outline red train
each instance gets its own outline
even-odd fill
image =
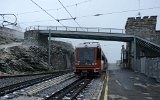
[[[103,52],[99,43],[97,42],[84,42],[86,43],[79,44],[75,49],[75,67],[74,72],[77,74],[92,74],[90,73],[95,74],[99,74],[103,71],[106,70],[107,66],[107,60]]]

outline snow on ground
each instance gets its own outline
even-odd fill
[[[129,100],[127,99],[129,98],[118,95],[111,94],[107,96],[109,96],[110,99],[111,97],[111,100]]]
[[[11,47],[18,46],[22,45],[22,42],[12,42],[14,43],[0,45],[0,49],[4,49],[4,51],[8,52],[7,48]]]
[[[134,83],[135,86],[139,86],[145,88],[147,88],[147,86],[142,84],[143,83]]]
[[[5,49],[5,50],[10,47],[17,46],[19,46],[23,43],[21,42],[15,42],[8,44],[0,45],[0,49]]]

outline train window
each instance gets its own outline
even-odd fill
[[[97,60],[100,60],[101,58],[101,49],[98,48],[97,51]]]
[[[78,51],[78,61],[80,65],[92,65],[90,64],[94,63],[94,48],[79,48]]]

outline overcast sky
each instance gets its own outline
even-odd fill
[[[145,16],[158,15],[157,19],[158,21],[157,26],[157,30],[159,29],[160,31],[160,0],[140,0],[140,4],[138,0],[60,0],[68,10],[71,14],[72,16],[77,18],[76,20],[81,27],[94,27],[115,28],[120,28],[124,29],[126,21],[128,17],[134,17],[138,16],[138,9],[142,9],[144,10],[140,10],[141,14],[141,16]],[[49,16],[43,11],[33,3],[29,0],[1,0],[0,11],[0,13],[13,13],[17,15],[18,20],[18,24],[24,29],[29,26],[37,25],[50,26],[61,26],[59,23]],[[55,18],[57,19],[61,19],[70,18],[69,14],[65,11],[61,4],[56,0],[33,0],[49,13]],[[121,45],[126,43],[101,41],[101,44],[107,57],[108,57],[109,62],[114,62],[118,59],[120,59],[120,51]],[[66,21],[60,21],[66,26],[71,26],[78,27],[78,25],[72,20],[68,20]],[[85,40],[81,41],[77,40],[65,39],[65,41],[67,41],[71,42],[75,45],[80,42],[84,42]],[[10,21],[14,21],[14,17],[10,16],[6,16],[5,19]],[[93,16],[97,14],[103,14],[100,16]],[[0,23],[2,19],[0,16]]]

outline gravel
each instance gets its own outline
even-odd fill
[[[77,96],[77,100],[91,100],[93,97],[95,93],[97,88],[100,88],[101,79],[99,77],[94,79],[93,79],[89,85],[88,83],[88,86]]]
[[[19,77],[5,78],[0,79],[0,88],[14,84],[26,81],[38,78],[38,77],[42,77],[47,75],[33,75],[35,76],[29,76]],[[50,74],[46,74],[48,75]]]
[[[77,96],[77,100],[88,100],[92,99],[95,94],[96,90],[96,89],[100,89],[100,83],[102,83],[101,79],[99,78],[101,77],[96,77],[98,78],[93,79],[89,85]],[[45,97],[55,93],[56,92],[63,88],[72,83],[78,79],[78,77],[76,77],[71,79],[70,79],[64,82],[61,82],[61,83],[54,86],[50,88],[45,90],[46,91],[42,91],[38,93],[35,95],[34,96],[43,98],[47,98]],[[66,100],[68,98],[62,98]]]
[[[36,96],[44,98],[46,98],[46,96],[49,96],[60,90],[69,85],[78,79],[78,77],[74,77],[74,78],[69,79],[66,81],[62,82],[59,84],[57,84],[52,87],[40,92],[35,95]]]
[[[53,93],[57,92],[58,91],[66,86],[67,86],[72,83],[78,79],[78,76],[75,76],[75,77],[65,80],[67,81],[62,82],[59,84],[53,86],[49,88],[39,92],[33,95],[32,97],[36,97],[45,98]],[[29,87],[22,89],[9,94],[2,97],[0,97],[0,100],[2,99],[5,100],[11,98],[11,99],[16,98],[23,96],[26,96],[26,91],[31,88]],[[39,84],[41,83],[39,83],[36,85],[31,86],[32,89],[33,87],[38,85]],[[55,81],[57,78],[54,78]],[[50,81],[49,79],[48,81]]]
[[[98,87],[99,90],[100,88],[100,86],[102,83],[103,82],[100,77],[96,77],[98,78],[94,78],[88,86],[77,96],[77,100],[90,100],[94,97]],[[72,78],[71,78],[67,80],[53,86],[49,88],[39,92],[33,95],[33,97],[38,97],[43,98],[45,99],[46,97],[51,95],[65,87],[77,80],[80,78],[77,76]],[[19,90],[17,94],[18,94],[18,95],[19,98],[20,94],[22,96],[24,95],[25,89],[23,90],[24,89],[20,90]],[[25,80],[33,78],[36,78],[34,77],[27,77],[25,78],[23,79]],[[15,83],[17,79],[17,81],[21,78],[23,77],[20,77],[15,80],[14,79]],[[14,95],[12,96],[18,96]],[[40,76],[35,76],[38,77]],[[62,98],[65,99],[67,98]]]

